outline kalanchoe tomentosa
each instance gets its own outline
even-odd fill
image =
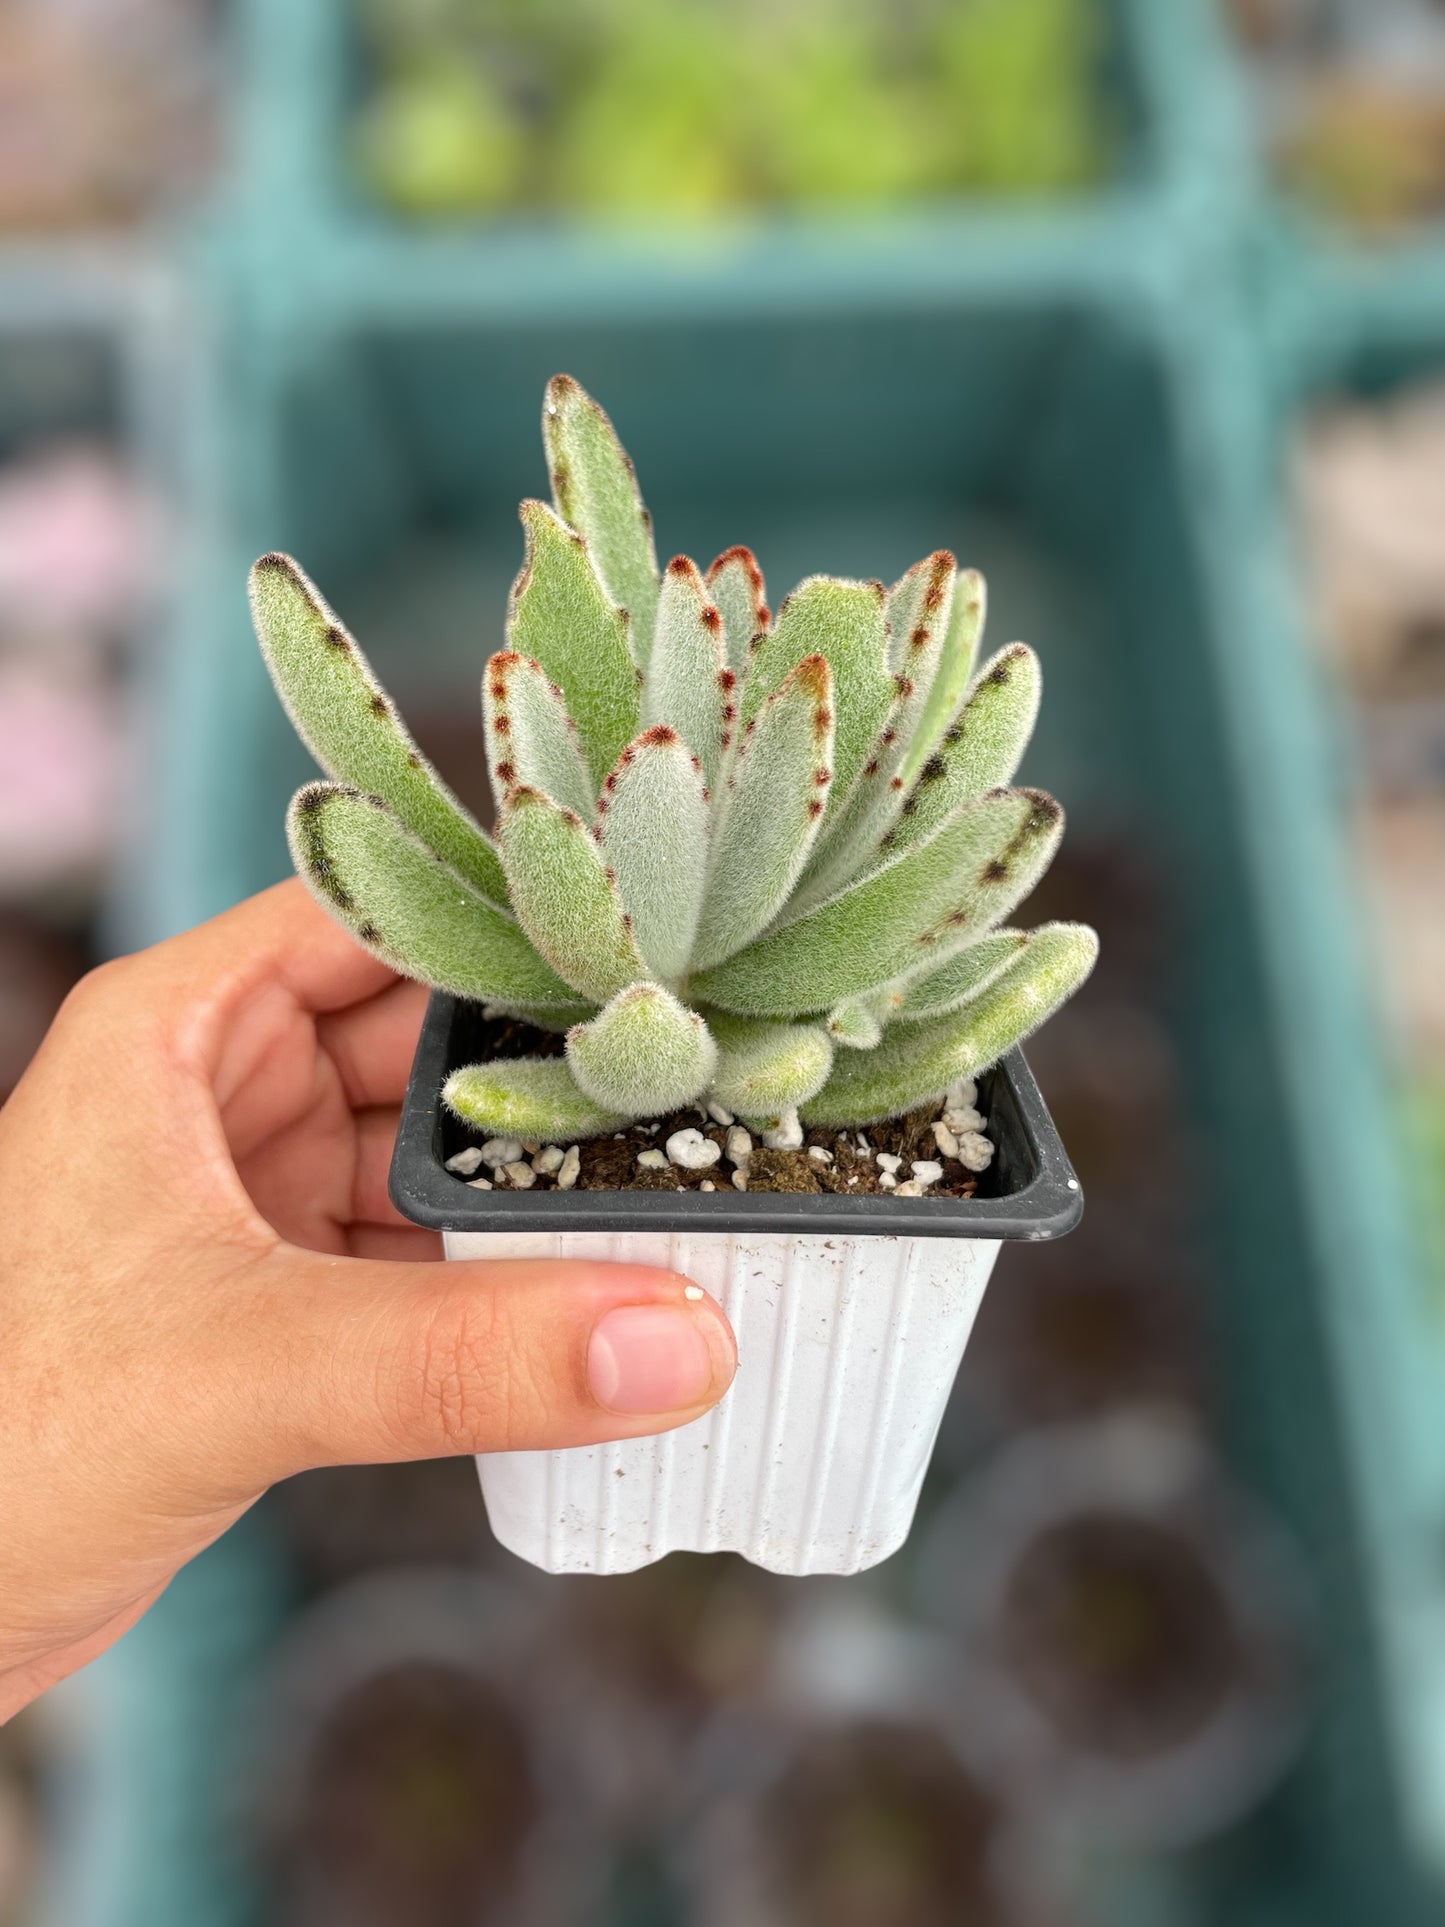
[[[1008,786],[1033,728],[1041,681],[1034,653],[1016,643],[973,670],[984,617],[984,583],[940,550],[892,585],[810,577],[771,615],[756,560],[744,547],[723,553],[705,575],[680,555],[660,573],[632,466],[604,413],[569,376],[549,384],[542,419],[555,503],[525,502],[526,561],[511,593],[507,647],[486,664],[481,707],[499,823],[495,845],[423,761],[353,640],[294,562],[269,554],[252,571],[252,607],[266,660],[297,729],[333,781],[310,784],[294,798],[287,823],[298,873],[359,940],[400,971],[566,1035],[566,1056],[485,1062],[454,1073],[443,1097],[479,1131],[568,1141],[709,1097],[749,1120],[774,1120],[793,1108],[818,1125],[863,1124],[910,1109],[993,1062],[1072,994],[1093,965],[1098,940],[1082,925],[1000,928],[1046,868],[1060,839],[1063,812],[1048,794]]]

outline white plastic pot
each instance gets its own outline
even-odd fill
[[[997,1240],[627,1232],[616,1234],[451,1232],[444,1241],[450,1258],[578,1257],[670,1267],[695,1279],[722,1303],[736,1332],[740,1363],[732,1389],[712,1413],[668,1434],[567,1450],[484,1455],[477,1462],[493,1532],[514,1553],[551,1572],[625,1573],[676,1550],[737,1552],[770,1571],[792,1575],[856,1573],[890,1556],[906,1539],[943,1411],[1000,1245]]]
[[[731,1390],[709,1416],[662,1436],[556,1452],[485,1455],[478,1464],[493,1531],[510,1550],[550,1572],[625,1573],[675,1550],[733,1551],[778,1574],[853,1574],[888,1558],[906,1539],[939,1424],[1001,1240],[1056,1238],[1074,1227],[1083,1209],[1080,1190],[1024,1058],[1016,1049],[980,1081],[997,1156],[976,1199],[681,1191],[475,1190],[445,1168],[466,1137],[437,1099],[448,1072],[484,1053],[485,1028],[477,1007],[434,993],[418,1047],[392,1164],[391,1197],[410,1219],[443,1231],[449,1259],[568,1256],[666,1266],[693,1277],[722,1303],[736,1332],[741,1365]]]

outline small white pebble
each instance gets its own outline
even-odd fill
[[[673,1133],[666,1142],[666,1156],[673,1164],[688,1170],[708,1170],[721,1159],[721,1147],[713,1141],[704,1137],[696,1127],[687,1127]]]
[[[636,1159],[637,1165],[644,1168],[664,1171],[668,1169],[668,1158],[662,1150],[652,1147],[638,1153]]]
[[[741,1169],[746,1169],[753,1147],[753,1141],[751,1135],[745,1127],[735,1125],[727,1130],[725,1145],[725,1153],[729,1161]]]
[[[976,1104],[977,1092],[976,1084],[972,1079],[962,1078],[951,1083],[946,1091],[945,1104],[946,1109],[966,1109]]]
[[[481,1146],[480,1161],[495,1171],[521,1158],[523,1149],[521,1141],[513,1138],[495,1138],[487,1141]]]
[[[716,1186],[713,1181],[705,1179],[700,1184],[699,1189],[703,1192],[712,1193],[716,1191]]]
[[[902,1164],[902,1158],[892,1153],[881,1151],[875,1154],[876,1162],[885,1173],[890,1175],[896,1173]]]
[[[532,1160],[534,1170],[540,1175],[549,1175],[557,1171],[565,1160],[562,1149],[555,1145],[547,1145],[536,1153]]]
[[[578,1146],[574,1145],[567,1149],[557,1176],[557,1189],[568,1190],[574,1187],[580,1174],[580,1151]]]
[[[944,1158],[956,1159],[958,1154],[958,1142],[956,1136],[946,1123],[941,1120],[933,1123],[932,1130],[938,1150]]]
[[[911,1170],[921,1186],[926,1187],[940,1181],[944,1174],[942,1164],[934,1160],[914,1160],[911,1164]]]
[[[642,1127],[647,1134],[654,1135],[661,1127],[660,1120],[654,1120],[643,1125]]]
[[[896,1185],[895,1195],[901,1197],[923,1196],[924,1186],[916,1180],[909,1180]]]
[[[494,1187],[491,1180],[478,1177],[468,1181],[468,1188],[476,1188],[480,1190],[491,1191]]]
[[[859,1149],[866,1155],[871,1156],[872,1152],[871,1144],[864,1133],[860,1131],[856,1135]]]
[[[801,1148],[804,1140],[803,1130],[796,1109],[789,1109],[781,1113],[775,1126],[763,1132],[763,1142],[767,1148],[775,1150],[793,1150]]]
[[[893,1191],[897,1186],[897,1180],[890,1172],[884,1171],[878,1179],[879,1187],[884,1190]]]
[[[482,1162],[482,1151],[480,1147],[471,1146],[447,1159],[444,1167],[450,1172],[468,1178],[477,1171]]]
[[[847,1185],[856,1185],[858,1182],[858,1176],[856,1174],[848,1176],[847,1180]]]
[[[741,1192],[745,1192],[748,1187],[748,1175],[745,1168],[738,1168],[733,1171],[731,1180],[734,1188]]]
[[[694,1284],[689,1284],[684,1289],[684,1298],[693,1302],[701,1301],[705,1296],[704,1289]]]
[[[536,1174],[531,1165],[524,1160],[514,1160],[502,1167],[512,1187],[518,1189],[532,1188],[536,1181]]]
[[[624,1141],[627,1133],[619,1132],[613,1134],[614,1140],[619,1142]]]
[[[951,1107],[943,1113],[942,1123],[956,1138],[970,1131],[982,1131],[986,1121],[978,1111],[970,1107]]]
[[[824,1147],[815,1145],[809,1147],[807,1154],[809,1159],[825,1166],[830,1165],[834,1162],[833,1154]]]
[[[706,1113],[714,1122],[723,1127],[729,1127],[735,1123],[735,1115],[715,1100],[709,1100],[706,1106]]]
[[[959,1160],[969,1172],[979,1173],[987,1169],[994,1157],[994,1148],[991,1142],[978,1132],[967,1132],[959,1140]]]

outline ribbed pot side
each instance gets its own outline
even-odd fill
[[[735,1551],[768,1570],[791,1575],[856,1573],[889,1557],[907,1537],[937,1430],[999,1247],[997,1240],[872,1236],[635,1232],[616,1234],[447,1232],[447,1258],[578,1257],[670,1267],[698,1281],[722,1303],[736,1332],[741,1364],[732,1388],[712,1414],[664,1435],[559,1451],[488,1454],[477,1461],[493,1533],[511,1552],[550,1572],[621,1573],[680,1550]]]

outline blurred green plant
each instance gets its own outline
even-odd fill
[[[531,206],[626,214],[697,214],[738,208],[846,203],[882,205],[957,191],[1042,194],[1084,190],[1108,174],[1117,154],[1115,117],[1100,78],[1109,30],[1102,0],[669,0],[371,0],[358,0],[367,89],[355,130],[356,163],[382,202],[413,217],[441,219]]]

